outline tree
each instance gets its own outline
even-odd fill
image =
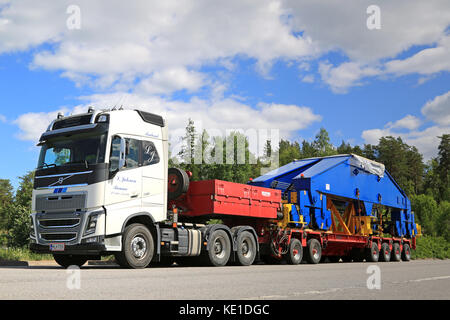
[[[439,209],[437,203],[432,196],[423,194],[419,195],[412,195],[410,199],[411,203],[412,211],[415,212],[416,222],[422,226],[422,232],[431,235],[435,236],[438,230],[438,226],[437,219],[440,215]]]
[[[327,131],[322,127],[319,132],[316,136],[314,141],[312,144],[313,148],[317,151],[318,156],[326,156],[335,155],[336,151],[335,147],[331,144],[329,135]]]
[[[26,175],[19,177],[20,181],[19,187],[16,193],[15,198],[15,204],[20,205],[31,210],[31,203],[33,187],[34,171],[30,171]]]
[[[445,134],[439,138],[441,139],[438,149],[439,150],[437,160],[438,160],[437,173],[439,176],[440,181],[439,190],[439,200],[446,200],[450,199],[450,176],[449,178],[450,170],[450,134]]]
[[[412,147],[403,142],[400,137],[396,138],[390,136],[380,138],[379,143],[375,148],[377,157],[376,160],[384,164],[386,169],[394,178],[400,186],[409,195],[419,193],[421,187],[423,182],[423,177],[424,165],[422,160],[422,156],[418,151],[416,147]]]
[[[439,205],[439,211],[440,211],[439,215],[437,219],[437,231],[439,235],[444,237],[447,241],[450,241],[450,202],[448,201],[442,201]]]
[[[4,208],[10,204],[12,203],[14,197],[13,192],[13,188],[10,182],[10,180],[4,179],[0,179],[0,230],[3,225],[4,225],[6,218],[6,214]]]

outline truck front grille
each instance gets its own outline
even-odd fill
[[[73,219],[40,219],[39,221],[39,225],[44,228],[69,228],[77,226],[80,222],[80,218],[75,218]]]
[[[48,241],[71,241],[76,239],[77,237],[77,233],[41,233],[41,238]]]
[[[36,196],[36,211],[40,212],[44,211],[63,210],[63,211],[68,210],[80,210],[86,208],[86,194],[68,194],[64,195],[56,195]]]

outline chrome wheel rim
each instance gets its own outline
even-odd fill
[[[147,244],[145,238],[141,235],[139,234],[134,237],[131,242],[131,250],[134,257],[138,259],[142,259],[145,255],[147,251]]]

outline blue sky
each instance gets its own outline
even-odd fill
[[[37,7],[35,2],[23,0],[16,1],[0,0],[0,132],[5,143],[0,171],[0,178],[10,179],[16,188],[18,183],[17,177],[35,168],[39,151],[35,145],[41,132],[59,110],[67,114],[86,110],[88,105],[110,107],[117,103],[129,107],[137,107],[168,116],[173,142],[179,138],[189,117],[209,128],[222,130],[238,128],[279,129],[282,137],[293,140],[312,139],[322,126],[327,129],[334,144],[339,145],[342,140],[355,144],[374,143],[383,135],[401,136],[407,143],[416,146],[427,160],[437,154],[438,135],[450,132],[450,5],[445,1],[433,1],[423,6],[420,1],[377,2],[381,9],[381,30],[368,30],[366,24],[368,2],[362,1],[343,9],[336,1],[326,1],[321,7],[310,1],[241,1],[217,2],[219,10],[205,1],[198,1],[181,6],[168,0],[165,5],[150,1],[137,1],[135,5],[126,7],[120,1],[104,2],[109,14],[105,15],[101,5],[94,6],[88,1],[78,1],[80,29],[70,29],[65,22],[74,15],[66,12],[71,2],[46,1],[46,6]]]

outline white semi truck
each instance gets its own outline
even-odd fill
[[[122,266],[132,268],[145,268],[151,263],[171,263],[174,257],[194,257],[202,255],[212,265],[224,265],[233,259],[246,265],[253,263],[257,255],[258,248],[256,231],[250,226],[205,225],[196,219],[186,220],[178,217],[177,208],[168,206],[171,194],[173,199],[187,192],[189,181],[187,173],[181,170],[168,168],[168,127],[161,116],[137,110],[107,110],[100,111],[90,108],[88,113],[65,117],[61,113],[50,125],[40,138],[41,151],[35,175],[32,205],[31,251],[42,253],[51,253],[58,264],[64,267],[72,265],[83,265],[87,260],[98,259],[103,255],[114,254],[117,262]],[[241,252],[240,257],[235,256],[237,251]]]

